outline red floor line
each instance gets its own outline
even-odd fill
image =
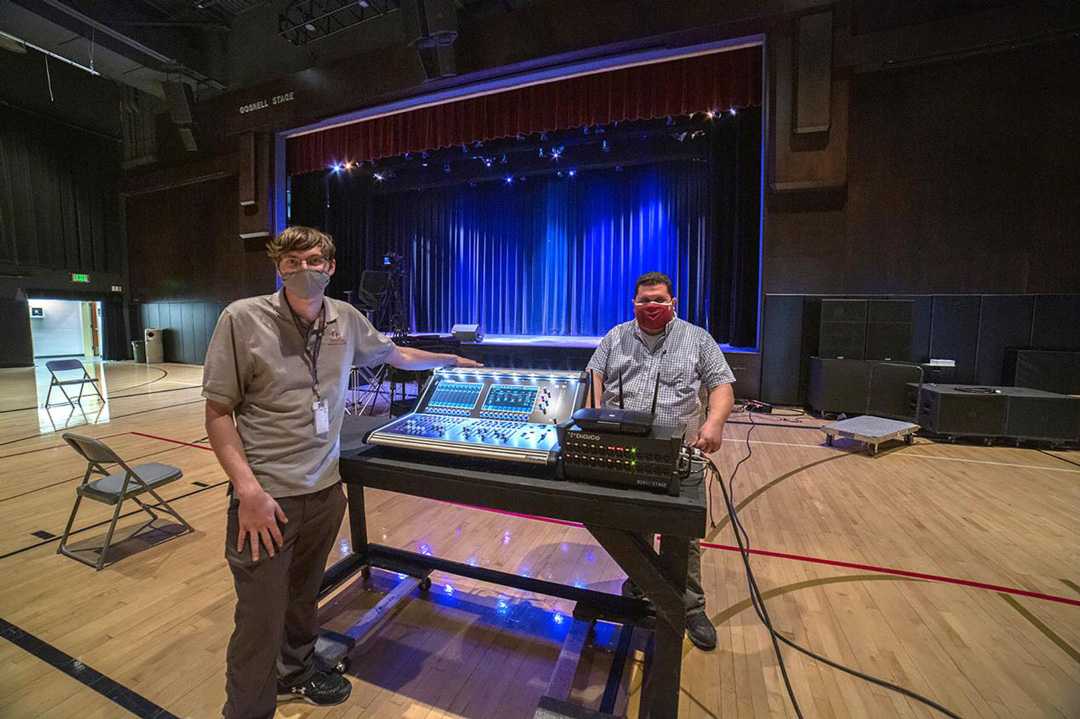
[[[131,432],[131,434],[146,438],[162,441],[179,445],[196,448],[208,451],[213,451],[211,447],[202,445],[195,444],[169,438],[149,434],[140,432]]]
[[[1060,596],[969,580],[873,565],[758,549],[750,549],[750,554],[860,570],[938,582],[1032,598],[1075,606],[1080,606],[1080,600]],[[585,527],[580,523],[451,502],[444,502],[452,505],[526,519],[566,526]],[[703,548],[739,552],[738,547],[705,542],[700,542]]]
[[[933,581],[1033,598],[1076,606],[1080,606],[1080,600],[1054,595],[976,581],[912,571],[872,565],[757,549],[749,549],[752,554],[865,571],[870,571],[918,579]],[[702,542],[701,547],[738,552],[739,547]]]

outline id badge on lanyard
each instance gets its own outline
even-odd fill
[[[313,410],[315,431],[316,435],[325,435],[329,433],[329,421],[328,408],[325,399],[315,399],[312,405]]]
[[[326,400],[320,396],[318,385],[318,375],[317,364],[321,348],[322,336],[325,329],[325,303],[321,313],[313,351],[308,351],[309,333],[305,334],[298,318],[294,312],[294,318],[304,344],[304,354],[311,373],[313,394],[314,398],[312,404],[314,431],[317,436],[325,436],[330,432],[329,410]]]

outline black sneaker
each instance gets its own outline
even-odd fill
[[[686,617],[686,631],[691,641],[695,646],[704,651],[710,651],[716,648],[717,642],[717,636],[715,628],[704,612],[696,612]]]
[[[628,578],[624,580],[624,581],[621,587],[621,595],[624,597],[640,599],[644,598],[643,592]]]
[[[340,674],[333,672],[316,671],[307,681],[293,686],[286,686],[279,684],[277,694],[277,701],[286,701],[298,698],[314,705],[323,706],[330,706],[340,704],[348,699],[351,693],[351,685],[347,679]]]

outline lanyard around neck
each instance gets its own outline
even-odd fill
[[[302,320],[293,309],[289,306],[295,325],[302,339],[305,362],[308,366],[311,375],[313,391],[316,401],[321,401],[318,385],[318,373],[317,364],[320,352],[325,326],[326,299],[324,298],[319,317],[317,330],[315,322],[305,331]],[[315,330],[315,340],[314,347],[309,349],[310,339],[312,330]]]

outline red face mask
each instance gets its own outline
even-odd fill
[[[654,333],[660,332],[674,318],[674,308],[672,304],[664,304],[650,303],[643,305],[635,305],[635,317],[640,327],[647,332]]]

